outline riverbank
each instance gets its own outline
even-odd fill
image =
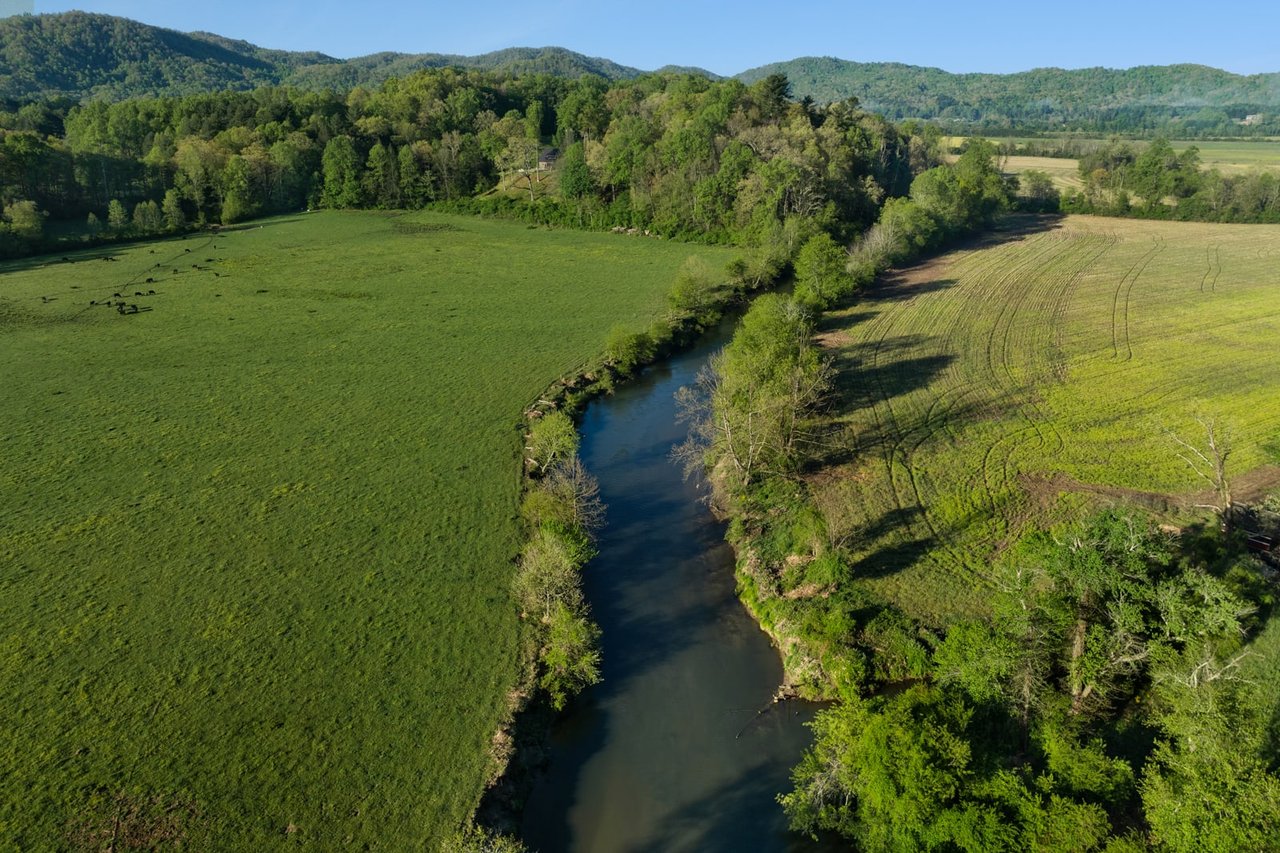
[[[669,313],[645,331],[633,332],[616,327],[609,333],[603,355],[556,381],[525,407],[522,434],[526,454],[523,470],[524,516],[529,536],[523,554],[541,537],[560,538],[562,530],[547,530],[528,510],[531,495],[543,490],[551,459],[542,456],[567,453],[576,460],[576,436],[562,434],[573,427],[564,418],[580,419],[589,405],[633,380],[650,365],[661,365],[674,356],[683,356],[713,328],[733,325],[722,318],[746,300],[759,286],[741,279],[725,281],[724,276],[691,259],[682,269],[668,293]],[[521,679],[509,695],[508,713],[491,740],[491,777],[472,822],[484,832],[508,837],[518,829],[524,802],[546,757],[549,731],[561,713],[557,705],[569,697],[563,692],[553,698],[546,689],[548,651],[545,625],[550,617],[532,618],[527,611],[522,615]],[[575,560],[576,589],[566,591],[570,600],[581,601],[581,563]],[[591,529],[577,528],[568,535],[590,549]],[[523,556],[516,580],[517,588],[528,574]],[[594,632],[585,608],[577,616]],[[572,443],[557,450],[547,443]]]
[[[602,682],[584,691],[555,723],[546,746],[547,762],[525,810],[521,836],[539,851],[729,848],[784,851],[793,843],[775,796],[787,788],[790,771],[809,742],[810,705],[772,702],[783,675],[777,652],[737,600],[733,553],[724,540],[725,526],[705,507],[706,485],[700,477],[687,480],[669,453],[685,432],[676,419],[675,390],[689,385],[732,332],[731,321],[687,351],[661,362],[586,408],[581,423],[583,463],[600,481],[602,499],[609,504],[609,523],[599,536],[599,554],[584,573],[585,591],[602,630]]]

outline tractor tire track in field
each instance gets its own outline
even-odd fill
[[[1001,393],[1011,397],[1017,395],[1020,384],[1013,375],[1010,352],[1013,328],[1030,291],[1029,287],[1016,288],[1018,282],[1037,280],[1036,272],[1046,266],[1046,258],[1053,258],[1062,247],[1047,237],[1041,239],[1044,244],[1008,268],[987,292],[1000,307],[987,338],[985,349],[986,379]],[[998,514],[995,497],[1009,481],[1009,466],[1012,450],[1002,458],[998,466],[999,478],[994,474],[992,462],[993,454],[1005,441],[1037,429],[1019,405],[1019,416],[1030,423],[1028,427],[1001,436],[991,443],[984,454],[982,466],[982,477],[988,503],[993,514]]]
[[[896,473],[896,466],[899,456],[903,456],[903,464],[910,470],[910,461],[902,450],[903,434],[893,410],[890,393],[885,384],[885,372],[888,368],[887,360],[883,359],[886,341],[894,327],[893,311],[887,311],[879,317],[879,334],[875,339],[870,359],[876,380],[877,401],[872,403],[872,410],[885,445],[884,459],[895,508],[902,514],[907,511]],[[916,494],[916,508],[923,518],[923,506]],[[902,303],[903,307],[916,301],[914,294]],[[930,525],[929,534],[937,535]]]
[[[1019,382],[1013,371],[1013,340],[1015,328],[1023,331],[1032,324],[1020,322],[1027,299],[1033,294],[1037,297],[1035,304],[1052,306],[1077,279],[1074,265],[1080,261],[1071,254],[1078,249],[1088,248],[1072,242],[1038,268],[1045,271],[1053,270],[1053,275],[1045,274],[1032,276],[1037,288],[1024,290],[1006,313],[1001,365],[1008,382],[1008,391],[1023,398],[1018,413],[1027,423],[1028,429],[1020,430],[1010,436],[1013,445],[1003,458],[1003,475],[1006,486],[1016,478],[1015,451],[1021,443],[1017,440],[1031,430],[1036,434],[1036,449],[1047,453],[1048,440],[1041,423],[1051,428],[1061,450],[1065,442],[1041,409],[1030,389],[1037,377],[1030,375],[1025,382]],[[1035,364],[1028,358],[1027,367],[1032,368]],[[1048,373],[1052,374],[1053,369],[1050,361]]]
[[[922,521],[929,535],[940,542],[945,541],[927,511],[913,461],[914,449],[934,435],[933,400],[922,419],[914,425],[905,426],[893,404],[893,395],[883,379],[891,366],[886,354],[886,343],[902,316],[913,313],[917,315],[932,304],[930,300],[921,301],[919,292],[893,303],[873,321],[876,325],[870,362],[876,377],[874,398],[869,399],[873,419],[884,444],[883,459],[894,507],[904,513],[912,509]],[[952,312],[943,312],[946,322],[941,351],[946,353],[960,319]],[[945,391],[957,390],[964,394],[970,393],[974,386],[953,385]],[[909,446],[909,439],[917,432],[923,433],[920,440]],[[904,484],[898,470],[898,464],[905,469],[908,481]],[[950,418],[945,418],[941,423],[950,424]]]
[[[1104,241],[1101,247],[1083,262],[1068,284],[1060,293],[1051,312],[1050,325],[1053,335],[1053,355],[1051,369],[1054,378],[1060,383],[1066,382],[1066,364],[1062,357],[1065,320],[1070,302],[1080,281],[1087,272],[1099,264],[1103,259],[1119,242],[1118,235],[1099,235],[1096,239]]]
[[[1200,281],[1199,293],[1216,292],[1216,283],[1221,273],[1220,244],[1211,244],[1205,248],[1206,270]]]
[[[1132,360],[1133,354],[1129,333],[1129,316],[1131,296],[1133,285],[1145,270],[1151,261],[1164,248],[1165,240],[1158,235],[1152,238],[1153,242],[1152,248],[1130,267],[1120,279],[1113,295],[1111,316],[1113,359],[1123,361]],[[1123,338],[1124,356],[1121,355],[1121,342]]]
[[[888,596],[931,611],[959,607],[963,593],[984,589],[991,556],[1037,524],[1075,507],[1033,486],[1046,471],[1069,470],[1083,482],[1139,481],[1149,469],[1169,480],[1158,446],[1153,452],[1149,427],[1180,416],[1190,398],[1189,381],[1202,381],[1204,354],[1177,349],[1183,329],[1196,335],[1259,341],[1280,313],[1262,282],[1274,279],[1244,231],[1189,231],[1187,240],[1171,225],[1112,226],[1075,218],[1061,228],[1034,231],[896,274],[879,293],[850,351],[864,363],[851,372],[863,410],[855,419],[863,436],[876,435],[847,489],[830,493],[847,500],[845,514],[875,534],[858,545],[860,559],[885,562],[873,579]],[[1246,252],[1248,278],[1239,271],[1228,278],[1222,299],[1213,297],[1225,264],[1236,262]],[[1265,365],[1252,364],[1240,381],[1257,388],[1252,371],[1266,373]],[[869,527],[897,512],[893,527]],[[1212,299],[1213,313],[1197,312]]]
[[[1066,448],[1066,439],[1030,390],[1039,380],[1066,381],[1061,343],[1065,318],[1080,280],[1123,241],[1115,233],[1081,241],[1043,234],[1000,251],[986,250],[956,275],[972,284],[957,296],[971,305],[973,310],[949,311],[947,298],[930,298],[930,289],[912,293],[907,287],[885,296],[865,338],[870,346],[864,367],[874,378],[863,395],[878,438],[892,509],[910,518],[908,536],[927,534],[962,567],[965,557],[942,533],[946,527],[928,498],[934,477],[917,463],[922,449],[946,434],[959,441],[964,404],[972,399],[974,411],[981,413],[986,390],[996,392],[987,403],[996,422],[1002,410],[1017,420],[989,439],[973,475],[974,496],[996,518],[1002,517],[1001,503],[1019,475],[1019,459],[1028,451],[1047,456]],[[981,350],[975,373],[954,362],[934,378],[927,402],[901,389],[899,378],[907,375],[895,338],[909,317],[910,330],[929,329],[926,354],[951,355],[967,350]],[[1113,353],[1132,359],[1127,322],[1133,286],[1165,245],[1156,237],[1151,247],[1126,270],[1112,295]],[[1035,343],[1046,339],[1054,343],[1046,348]]]
[[[926,473],[915,462],[919,449],[945,432],[952,435],[959,403],[980,390],[980,383],[952,374],[949,385],[934,394],[917,422],[905,426],[890,397],[881,386],[881,400],[891,420],[894,443],[888,458],[890,469],[896,469],[898,463],[906,469],[907,484],[893,471],[892,487],[897,505],[901,507],[906,496],[918,507],[926,527],[948,552],[955,551],[939,533],[939,526],[925,497],[926,487],[922,480]],[[1025,280],[1036,281],[1034,273],[1061,251],[1061,242],[1041,236],[1022,252],[1013,264],[1006,264],[1007,253],[999,253],[977,271],[967,270],[967,276],[985,271],[997,284],[997,288],[984,288],[981,293],[984,302],[996,299],[1015,303],[1014,311],[992,312],[999,319],[986,334],[988,355],[987,376],[995,385],[1007,391],[1017,384],[1010,370],[1012,324],[1001,327],[999,317],[1009,318],[1029,295],[1028,288],[1018,288]],[[938,324],[928,322],[941,302],[913,299],[908,302],[918,324],[923,314],[926,327],[942,325],[945,330],[941,337],[941,353],[956,351],[955,334],[963,314],[956,312],[944,312]],[[983,494],[994,513],[996,485],[989,480],[990,461],[980,469],[984,478]],[[1002,382],[995,355],[998,349],[1001,369],[1008,374],[1010,382]],[[953,554],[957,566],[963,565],[962,554]],[[910,485],[909,497],[901,488]],[[889,331],[886,327],[879,351]],[[1032,421],[1031,428],[1039,430]]]
[[[938,394],[926,410],[925,415],[918,423],[905,429],[900,426],[901,420],[893,413],[897,437],[895,451],[901,458],[907,474],[912,496],[931,534],[940,539],[938,528],[930,514],[920,480],[922,474],[914,460],[919,448],[936,437],[940,426],[935,426],[936,406],[942,397]],[[1038,269],[1042,258],[1055,252],[1058,248],[1049,238],[1041,237],[1035,240],[1035,250],[1028,249],[1025,256],[1012,265],[1000,267],[1001,271],[998,281],[1001,293],[1018,293],[1025,299],[1026,289],[1019,290],[1018,286],[1025,273]],[[953,314],[954,319],[948,324],[943,347],[944,353],[951,350],[949,344],[959,318]],[[942,411],[943,424],[955,419],[953,404],[945,404]],[[988,335],[988,354],[990,358],[991,341],[999,329],[999,319]],[[909,303],[918,316],[922,309],[917,308],[914,297]],[[990,364],[991,379],[997,379],[994,364]],[[886,397],[885,404],[892,414],[893,405]],[[988,492],[994,508],[994,498],[988,488]],[[1014,312],[1005,312],[1002,317]],[[990,290],[985,295],[990,296]]]

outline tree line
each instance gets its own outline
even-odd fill
[[[1201,169],[1198,150],[1192,145],[1180,154],[1175,152],[1167,139],[1159,137],[1140,150],[1130,143],[1118,139],[1083,153],[1079,160],[1079,172],[1084,185],[1081,190],[1067,193],[1062,200],[1063,211],[1164,219],[1229,222],[1280,222],[1280,174],[1261,169],[1238,175],[1225,175],[1217,170]]]
[[[833,379],[813,339],[818,315],[886,270],[983,228],[1027,195],[998,170],[996,146],[974,139],[956,161],[918,174],[907,196],[886,201],[878,221],[846,251],[826,234],[811,237],[798,252],[794,293],[757,299],[731,342],[679,401],[693,431],[680,454],[689,465],[708,469],[740,556],[739,593],[761,623],[779,640],[790,677],[801,694],[839,700],[815,722],[815,739],[781,801],[797,831],[838,833],[867,850],[1224,851],[1280,847],[1280,760],[1274,729],[1274,694],[1254,687],[1260,658],[1251,642],[1268,622],[1275,592],[1241,541],[1217,526],[1189,529],[1176,541],[1142,518],[1114,511],[1027,536],[993,566],[992,615],[936,630],[916,623],[857,583],[841,543],[807,499],[799,475],[826,451],[825,417]],[[825,594],[795,598],[786,589],[825,589]],[[1165,169],[1155,181],[1177,182],[1177,169]]]
[[[0,202],[16,206],[5,218],[14,239],[4,244],[9,254],[43,245],[35,222],[80,220],[88,231],[115,235],[155,233],[312,207],[400,209],[442,204],[584,226],[638,228],[665,236],[748,245],[793,243],[819,228],[847,237],[874,220],[884,199],[905,193],[914,172],[937,162],[937,138],[918,128],[901,129],[846,102],[822,107],[790,100],[786,78],[770,77],[752,85],[668,73],[613,83],[588,75],[572,81],[545,74],[518,76],[438,68],[344,94],[281,88],[70,106],[64,113],[46,105],[11,114],[0,140]],[[533,194],[534,173],[557,156],[557,180]],[[503,189],[522,175],[535,198],[523,205]]]

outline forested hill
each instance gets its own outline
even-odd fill
[[[344,61],[319,53],[270,50],[208,33],[181,33],[117,17],[79,12],[33,16],[19,16],[0,20],[0,100],[19,102],[53,97],[122,99],[140,96],[176,96],[230,89],[245,90],[264,85],[293,85],[313,89],[372,85],[425,68],[452,66],[526,74],[540,72],[569,77],[592,73],[611,80],[637,78],[642,71],[559,48],[513,48],[473,57],[438,54],[381,53]]]
[[[864,107],[892,119],[923,118],[956,124],[961,132],[1010,130],[1157,131],[1176,136],[1280,133],[1280,73],[1243,76],[1199,65],[1149,66],[1126,69],[1039,69],[1013,74],[953,74],[939,69],[892,63],[861,63],[813,56],[764,66],[736,75],[747,84],[781,72],[791,80],[793,96],[828,103],[856,96]],[[384,53],[343,60],[317,53],[272,50],[206,33],[182,33],[105,15],[71,12],[0,19],[0,101],[13,106],[25,101],[54,98],[119,100],[139,96],[174,96],[268,85],[289,85],[311,90],[371,87],[418,70],[450,66],[523,75],[541,73],[573,79],[591,73],[612,81],[637,78],[643,71],[559,48],[512,48],[478,56]],[[663,70],[716,77],[700,68],[669,68]]]
[[[892,63],[859,63],[828,57],[808,57],[763,66],[740,74],[737,78],[749,83],[780,72],[789,78],[795,97],[810,97],[821,104],[856,96],[864,107],[894,119],[915,118],[952,120],[991,127],[1012,126],[1023,128],[1139,129],[1172,121],[1185,123],[1188,130],[1206,130],[1259,113],[1275,113],[1280,105],[1280,73],[1243,76],[1200,65],[1145,66],[1120,70],[1100,68],[1069,70],[1045,68],[1012,74],[953,74],[940,69]]]

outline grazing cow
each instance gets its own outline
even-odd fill
[[[113,297],[117,298],[121,298],[121,294],[119,292],[115,292],[114,294],[113,292]]]
[[[177,274],[179,273],[179,270],[175,268],[172,271],[172,273],[176,275]]]
[[[145,283],[149,284],[154,283],[154,279],[150,277],[146,279]]]
[[[88,303],[92,306],[97,305],[97,304],[96,300],[92,300]]]
[[[141,296],[144,294],[140,291],[135,291],[134,295],[137,296]]]
[[[155,295],[156,293],[157,292],[153,290],[149,290],[147,293],[147,295]]]
[[[117,307],[117,312],[122,315],[125,314],[125,308],[124,303],[120,303]]]

